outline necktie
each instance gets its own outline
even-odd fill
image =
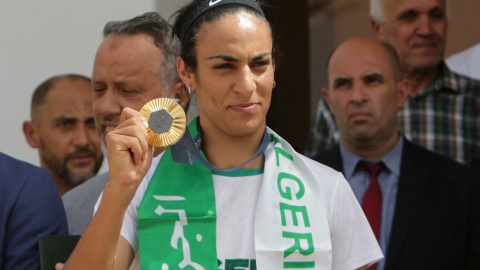
[[[370,182],[368,187],[364,195],[362,202],[362,208],[368,220],[377,239],[379,238],[381,219],[382,200],[382,196],[380,188],[377,179],[378,175],[385,167],[383,163],[374,164],[370,164],[363,161],[360,161],[357,166],[357,170],[363,170],[368,172],[370,176]]]
[[[382,162],[377,164],[371,164],[361,161],[357,164],[357,170],[364,170],[368,172],[370,176],[370,182],[368,187],[364,195],[362,202],[362,208],[364,212],[378,241],[379,240],[380,228],[381,221],[382,201],[382,196],[380,188],[377,179],[378,175],[381,171],[385,169],[385,165]],[[368,268],[371,270],[376,270],[377,263]]]

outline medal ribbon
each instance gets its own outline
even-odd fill
[[[219,172],[227,172],[234,171],[244,166],[255,159],[259,156],[263,154],[269,143],[269,137],[267,131],[265,130],[262,142],[259,148],[254,156],[245,162],[233,168],[229,169],[221,169],[214,166],[200,153],[202,139],[200,130],[195,136],[191,135],[188,128],[185,133],[181,139],[175,144],[170,147],[173,161],[191,165],[193,164],[195,160],[196,160],[206,167],[214,171]],[[191,121],[194,122],[195,120]]]
[[[324,197],[309,167],[298,153],[283,139],[268,128],[269,138],[265,155],[265,164],[264,175],[255,214],[255,242],[257,269],[267,270],[290,269],[331,269],[331,243],[324,202]],[[150,182],[138,211],[139,237],[141,269],[203,269],[214,270],[218,269],[216,250],[216,217],[215,196],[211,169],[195,158],[192,165],[174,161],[173,157],[174,153],[169,148],[160,161],[156,171]],[[195,137],[199,134],[198,118],[188,126]]]

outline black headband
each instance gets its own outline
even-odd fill
[[[237,4],[247,6],[252,8],[256,10],[264,17],[265,17],[264,13],[259,5],[255,1],[249,0],[206,0],[198,6],[185,17],[187,18],[184,22],[181,27],[179,35],[179,39],[182,41],[193,23],[204,13],[219,6],[229,4]]]

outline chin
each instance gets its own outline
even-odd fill
[[[234,134],[238,137],[247,136],[252,135],[256,133],[261,129],[263,133],[263,131],[265,127],[264,122],[258,121],[249,121],[241,123],[240,123],[231,127],[230,129],[233,135]]]
[[[436,57],[431,56],[433,57],[422,57],[416,60],[414,60],[411,66],[412,66],[414,70],[419,69],[431,69],[436,68],[439,64],[441,60],[441,59],[435,56]]]
[[[75,185],[79,185],[83,183],[92,178],[92,177],[96,175],[91,171],[87,172],[79,173],[73,173],[70,177],[70,182]]]

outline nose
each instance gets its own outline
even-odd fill
[[[237,80],[233,87],[234,92],[241,94],[245,96],[249,96],[256,90],[257,84],[256,85],[257,76],[254,74],[249,66],[244,66],[239,73]]]
[[[90,143],[90,136],[89,132],[90,132],[88,128],[85,124],[86,123],[81,123],[77,125],[76,131],[73,135],[73,137],[74,145],[79,148],[83,148],[88,146]]]
[[[368,88],[363,85],[364,84],[359,84],[357,83],[351,88],[350,93],[350,101],[352,104],[359,105],[365,103],[367,100],[367,94]]]
[[[96,117],[95,121],[99,121],[98,117],[111,116],[118,116],[121,114],[122,108],[118,95],[115,94],[113,89],[109,88],[103,91],[106,91],[100,95],[94,95],[93,104],[94,114]]]
[[[420,35],[425,36],[431,35],[433,32],[433,27],[431,19],[427,15],[423,15],[422,17],[421,15],[418,21],[417,33]]]

